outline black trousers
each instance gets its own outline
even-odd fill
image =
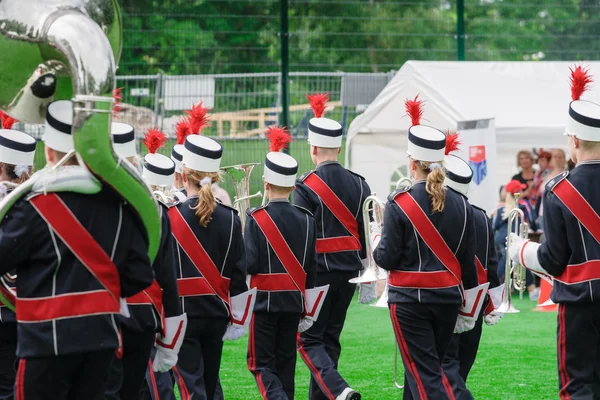
[[[36,358],[20,359],[16,382],[15,395],[17,400],[100,400],[104,399],[108,375],[115,356],[115,349],[95,352],[79,354]]]
[[[442,362],[446,349],[452,338],[458,314],[458,305],[421,304],[417,303],[391,303],[390,308],[391,320],[402,357],[405,373],[404,400],[419,399],[438,400],[454,399],[452,389],[442,370]]]
[[[558,373],[559,381],[559,395],[561,399],[578,400],[600,400],[600,304],[559,304],[558,313],[557,342]]]
[[[330,285],[327,295],[323,303],[318,320],[311,328],[300,335],[298,342],[298,350],[302,359],[311,371],[311,378],[309,390],[309,400],[334,399],[349,385],[341,376],[337,370],[341,349],[339,338],[345,321],[347,311],[356,289],[356,284],[352,284],[347,281],[357,276],[357,272],[327,272],[317,274],[316,286]]]
[[[185,338],[179,353],[177,366],[174,368],[175,382],[178,386],[182,400],[199,399],[214,399],[218,380],[223,344],[223,339],[229,320],[224,318],[189,318]]]
[[[294,400],[294,380],[296,364],[296,342],[300,313],[254,313],[251,323],[248,341],[248,352],[247,357],[249,370],[254,376],[262,398],[266,400]]]
[[[17,359],[16,355],[17,339],[17,322],[11,323],[0,323],[0,400],[14,400],[14,391],[17,369]]]
[[[480,341],[482,330],[483,316],[482,312],[473,329],[459,335],[455,334],[452,338],[445,353],[443,360],[443,370],[452,388],[454,395],[457,400],[472,400],[473,396],[466,386],[468,375],[474,363],[477,353]]]
[[[154,347],[156,332],[152,329],[141,332],[136,332],[123,327],[122,330],[123,354],[121,359],[116,358],[112,364],[105,396],[105,400],[140,400],[142,388],[144,386],[145,376],[152,348]]]

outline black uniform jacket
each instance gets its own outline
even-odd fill
[[[582,222],[589,224],[600,225],[600,221],[597,216],[600,212],[600,188],[595,183],[600,173],[600,161],[588,161],[579,163],[571,172],[566,172],[550,180],[547,185],[543,200],[544,208],[544,230],[546,241],[538,248],[538,259],[543,268],[555,277],[551,298],[555,303],[591,303],[600,301],[600,244],[557,195],[556,191],[560,190],[559,185],[572,185],[583,197],[596,213]],[[585,207],[577,207],[581,210]]]
[[[375,262],[382,268],[392,271],[418,272],[422,274],[417,276],[427,281],[427,285],[416,284],[409,287],[389,285],[389,303],[459,304],[463,301],[460,284],[454,281],[449,285],[439,285],[440,288],[422,288],[436,285],[428,273],[447,270],[425,243],[407,217],[393,199],[407,191],[415,200],[431,222],[449,248],[459,261],[462,273],[462,282],[465,289],[477,286],[477,276],[475,262],[475,229],[473,219],[473,209],[465,197],[451,189],[447,189],[444,210],[440,213],[433,213],[430,199],[425,189],[425,181],[416,181],[411,189],[402,189],[390,194],[384,213],[384,223],[381,239],[373,254]]]
[[[325,205],[316,193],[308,187],[305,181],[312,173],[316,175],[325,182],[351,213],[358,226],[358,234],[360,245],[360,250],[354,250],[324,253],[318,252],[318,272],[336,271],[349,272],[362,270],[363,266],[361,260],[366,257],[362,207],[365,200],[371,193],[370,189],[364,178],[344,168],[337,162],[330,161],[319,164],[315,170],[301,176],[296,183],[296,189],[293,194],[293,203],[309,210],[314,216],[317,227],[317,241],[327,238],[349,237],[350,233]]]
[[[162,303],[165,317],[177,316],[181,314],[181,307],[178,294],[175,258],[175,241],[171,233],[170,223],[167,211],[169,207],[159,201],[161,217],[161,238],[157,255],[152,265],[156,281],[162,290]],[[161,326],[160,316],[151,304],[129,304],[130,318],[123,318],[123,323],[126,328],[133,331],[140,332],[150,329],[159,330]]]
[[[195,236],[217,268],[221,276],[230,280],[229,287],[229,296],[235,296],[247,291],[245,254],[240,220],[236,210],[218,203],[212,215],[212,219],[206,227],[201,226],[193,208],[198,205],[198,196],[190,196],[186,201],[175,206],[180,212]],[[192,262],[181,245],[177,241],[176,248],[176,267],[182,310],[190,318],[230,318],[230,312],[227,304],[222,301],[217,295],[193,290],[182,290],[182,280],[202,277],[199,267]]]
[[[18,275],[17,294],[19,299],[29,299],[76,293],[102,290],[103,286],[82,264],[42,218],[27,199],[21,199],[11,208],[0,227],[0,274],[15,269]],[[81,224],[112,260],[118,270],[120,281],[121,297],[129,297],[148,287],[154,278],[148,255],[148,245],[145,230],[134,211],[113,191],[105,187],[98,194],[88,195],[68,192],[56,193]],[[36,322],[19,323],[17,355],[22,358],[74,354],[117,348],[120,344],[120,335],[115,313],[77,316]],[[17,306],[17,316],[19,316],[19,300]]]
[[[498,260],[494,243],[494,233],[490,219],[484,210],[476,206],[472,205],[473,217],[475,230],[477,267],[478,283],[483,284],[489,282],[489,289],[499,287],[500,283],[497,272],[498,264]]]
[[[292,313],[300,313],[304,311],[304,301],[302,292],[298,290],[288,290],[294,286],[278,285],[278,279],[282,273],[288,275],[286,270],[279,259],[253,216],[258,211],[262,209],[266,211],[273,221],[292,252],[306,273],[306,283],[305,288],[313,288],[315,284],[317,263],[316,254],[316,223],[310,212],[302,207],[292,205],[286,200],[272,200],[265,206],[248,211],[248,216],[244,233],[247,262],[248,274],[252,275],[250,287],[257,287],[258,293],[254,309],[255,312]],[[265,286],[261,285],[262,278],[265,282]]]

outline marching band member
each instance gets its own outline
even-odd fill
[[[182,163],[182,175],[188,196],[186,201],[168,209],[173,235],[177,243],[176,254],[179,293],[183,311],[188,315],[188,325],[175,371],[182,399],[197,398],[213,399],[217,383],[223,344],[223,340],[237,339],[243,335],[250,320],[256,291],[247,291],[245,258],[240,219],[235,210],[216,201],[211,190],[211,184],[220,180],[219,170],[223,150],[219,143],[207,137],[194,134],[185,139]]]
[[[477,268],[477,278],[480,285],[489,282],[489,300],[480,314],[473,329],[463,333],[454,335],[446,351],[443,361],[443,369],[452,387],[456,399],[473,399],[472,395],[466,386],[467,377],[474,363],[478,350],[482,329],[483,320],[489,325],[495,325],[504,314],[493,311],[500,305],[504,284],[501,285],[497,274],[497,260],[492,227],[485,210],[471,204],[475,226],[475,260]],[[457,156],[449,154],[444,158],[444,165],[446,172],[445,185],[466,198],[472,177],[472,171],[468,163]],[[451,150],[447,139],[446,150],[447,154]],[[457,133],[446,137],[457,137]]]
[[[141,172],[141,168],[143,164],[137,153],[134,127],[128,124],[120,122],[111,122],[111,135],[113,144],[113,148],[116,154],[130,162],[133,165]]]
[[[47,166],[33,187],[30,195],[16,202],[0,226],[0,256],[3,260],[0,273],[5,273],[16,268],[18,274],[16,303],[18,328],[17,355],[20,359],[15,388],[17,399],[104,399],[107,375],[116,350],[122,345],[115,315],[120,313],[122,298],[132,296],[151,285],[153,274],[147,253],[148,247],[144,230],[140,225],[137,216],[113,190],[101,183],[72,157],[61,166],[53,168],[73,148],[72,127],[72,102],[56,101],[48,105],[44,137]]]
[[[254,376],[263,399],[294,399],[294,379],[296,364],[296,337],[298,331],[304,331],[313,324],[312,318],[301,318],[306,313],[305,302],[305,290],[313,288],[316,276],[316,224],[311,212],[299,206],[289,204],[289,197],[295,186],[298,163],[293,157],[281,152],[275,142],[278,136],[289,136],[283,128],[271,127],[269,131],[271,150],[266,156],[264,167],[265,190],[269,200],[268,204],[248,211],[248,217],[244,231],[248,273],[251,277],[250,286],[258,289],[248,341],[248,368]],[[283,147],[287,146],[286,141],[278,143]]]
[[[600,172],[600,105],[579,98],[592,80],[586,70],[579,66],[572,70],[572,101],[569,107],[569,116],[565,133],[568,137],[570,157],[577,163],[573,170],[562,173],[549,181],[543,198],[546,241],[542,245],[526,241],[511,233],[512,244],[509,250],[510,259],[540,274],[554,276],[551,300],[559,304],[558,315],[557,345],[559,388],[560,399],[590,399],[598,397],[600,385],[600,364],[598,355],[600,350],[600,279],[598,264],[600,260],[600,218],[598,214],[600,203],[597,187],[593,183]]]
[[[27,180],[31,174],[33,168],[36,146],[36,140],[25,133],[12,129],[15,120],[0,112],[3,128],[0,132],[0,181],[20,184]],[[17,327],[16,314],[3,304],[0,303],[0,400],[13,400],[16,374]],[[0,290],[12,292],[6,296],[14,300],[14,292],[16,288],[16,271],[13,270],[0,278],[1,284],[6,286]],[[6,186],[0,183],[0,200],[13,190],[13,186]]]
[[[117,359],[112,365],[105,399],[139,399],[143,385],[149,358],[155,342],[156,332],[162,332],[156,342],[157,349],[152,366],[156,371],[165,372],[176,364],[178,351],[182,342],[187,320],[185,314],[182,315],[178,296],[175,266],[174,245],[167,213],[169,206],[159,198],[161,217],[161,239],[158,253],[152,265],[155,279],[150,287],[127,300],[130,317],[122,319],[123,353],[121,359]],[[170,187],[175,167],[174,162],[167,157],[156,153],[157,149],[163,145],[166,139],[160,131],[153,129],[146,134],[144,142],[149,152],[144,158],[142,176],[152,189],[161,193],[164,187]],[[135,160],[137,154],[131,155],[131,147],[119,146],[116,151],[120,156]],[[119,141],[118,136],[114,142]]]
[[[328,97],[324,94],[308,96],[315,115],[309,122],[309,141],[311,145],[311,158],[317,169],[301,176],[297,182],[293,198],[295,204],[309,210],[315,217],[317,224],[317,243],[318,262],[316,286],[330,285],[329,294],[324,301],[318,321],[308,330],[300,334],[298,341],[298,352],[311,371],[309,399],[352,400],[360,399],[360,394],[353,390],[337,370],[341,349],[339,339],[346,317],[346,313],[357,286],[347,281],[358,276],[365,258],[362,212],[363,201],[370,195],[370,188],[362,177],[342,167],[336,160],[341,150],[343,129],[339,122],[323,117]]]
[[[388,292],[391,318],[405,369],[404,398],[435,399],[453,399],[452,390],[441,368],[442,359],[454,332],[459,333],[473,328],[475,320],[465,316],[478,305],[467,297],[463,307],[463,286],[468,289],[477,287],[474,247],[470,245],[474,242],[472,208],[464,197],[453,191],[444,189],[445,174],[442,165],[445,154],[445,135],[437,129],[419,124],[420,102],[417,98],[406,103],[414,125],[408,131],[409,170],[415,182],[412,188],[399,189],[390,195],[384,213],[383,233],[377,232],[377,225],[373,224],[374,260],[380,267],[390,271],[388,282]]]
[[[179,201],[185,201],[186,197],[186,193],[185,188],[183,183],[182,172],[182,163],[184,147],[183,144],[177,144],[173,146],[171,154],[171,158],[175,164],[175,170],[173,182],[173,194],[175,198]]]

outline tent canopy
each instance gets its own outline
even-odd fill
[[[566,140],[563,134],[567,118],[568,105],[571,100],[569,81],[570,74],[569,70],[576,62],[443,62],[407,61],[365,112],[353,120],[348,133],[348,141],[360,133],[385,133],[406,132],[410,124],[410,119],[404,116],[404,100],[418,96],[425,101],[423,124],[431,125],[442,130],[458,128],[460,122],[495,118],[497,147],[565,147]],[[582,98],[600,103],[600,90],[595,90],[598,84],[594,82]],[[581,62],[585,67],[589,66],[592,75],[600,72],[600,62]]]

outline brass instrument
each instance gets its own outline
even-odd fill
[[[372,211],[374,222],[381,228],[383,225],[383,212],[386,204],[373,194],[366,198],[363,204],[363,220],[366,250],[366,257],[368,264],[361,276],[349,280],[350,283],[367,283],[387,279],[387,275],[386,271],[377,266],[373,258],[373,249],[370,241],[371,233],[371,227],[369,223],[370,219],[370,214]]]
[[[396,184],[396,189],[399,189],[403,187],[408,187],[408,188],[412,187],[413,183],[413,181],[411,178],[407,177],[403,177],[399,179]]]
[[[164,191],[160,190],[154,190],[152,193],[156,199],[161,201],[165,204],[169,205],[175,203],[175,200],[173,196],[169,193],[165,193]]]
[[[516,225],[516,234],[524,239],[528,239],[528,225],[525,221],[525,217],[523,211],[519,209],[518,202],[519,198],[519,194],[515,194],[515,207],[509,212],[508,219],[508,232],[506,240],[506,248],[505,277],[505,287],[503,299],[501,304],[496,311],[503,313],[516,313],[521,312],[512,305],[512,296],[511,281],[515,289],[519,292],[521,296],[526,289],[526,269],[518,263],[514,263],[510,258],[508,251],[512,243],[510,236],[514,225]]]
[[[233,203],[233,207],[238,211],[242,226],[242,230],[244,229],[246,218],[246,212],[250,207],[250,199],[262,196],[261,190],[254,194],[249,194],[250,190],[250,176],[253,168],[260,163],[249,163],[247,164],[243,164],[224,167],[221,167],[221,170],[227,173],[232,180],[236,194]]]

